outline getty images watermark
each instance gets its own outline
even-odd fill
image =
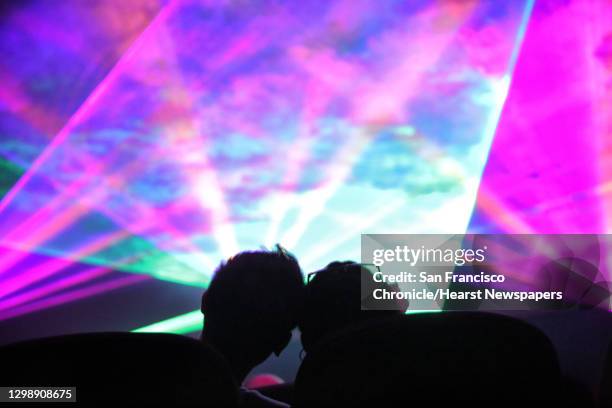
[[[362,273],[362,308],[372,310],[516,310],[582,308],[600,307],[610,311],[610,272],[605,261],[612,252],[612,235],[480,235],[476,234],[454,235],[431,234],[425,235],[363,234],[361,249],[362,262],[368,273]]]

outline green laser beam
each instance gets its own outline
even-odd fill
[[[202,330],[203,324],[203,316],[201,310],[196,310],[191,312],[174,317],[142,327],[132,330],[132,332],[141,333],[162,333],[183,334],[187,334]]]

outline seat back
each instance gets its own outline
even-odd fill
[[[332,406],[401,406],[401,400],[407,406],[416,403],[440,404],[445,403],[464,403],[468,406],[494,406],[499,403],[552,402],[560,380],[560,372],[555,351],[547,337],[537,329],[519,320],[495,314],[463,312],[401,316],[367,323],[344,331],[320,345],[307,355],[298,373],[295,384],[295,407]]]
[[[197,340],[186,337],[168,334],[134,333],[93,333],[62,336],[27,341],[6,346],[0,348],[0,384],[8,386],[77,386],[76,401],[85,403],[116,402],[120,401],[143,404],[169,404],[217,406],[238,406],[238,388],[223,357],[210,347]]]
[[[612,341],[608,347],[608,351],[604,366],[602,379],[599,391],[600,393],[600,399],[599,397],[601,407],[612,407]]]

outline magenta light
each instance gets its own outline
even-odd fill
[[[131,275],[116,279],[111,281],[98,284],[85,288],[75,290],[41,300],[37,302],[28,304],[5,311],[0,311],[0,321],[20,316],[67,303],[73,302],[77,300],[89,297],[108,292],[113,290],[132,285],[151,279],[149,275]]]

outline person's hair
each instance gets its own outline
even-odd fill
[[[326,268],[313,273],[313,277],[307,285],[303,312],[298,324],[301,334],[302,348],[307,352],[323,339],[337,331],[369,319],[385,317],[402,313],[400,310],[362,310],[362,306],[369,302],[367,298],[361,299],[362,283],[371,281],[363,275],[371,273],[363,265],[350,261],[343,262],[332,262]],[[385,284],[379,284],[382,286],[391,287]]]
[[[303,301],[304,283],[299,265],[295,258],[278,245],[276,251],[256,251],[239,253],[220,265],[215,272],[208,288],[203,296],[201,309],[204,314],[204,323],[203,338],[208,340],[230,359],[255,360],[263,360],[272,352],[280,353],[290,339],[292,330],[296,325]]]

